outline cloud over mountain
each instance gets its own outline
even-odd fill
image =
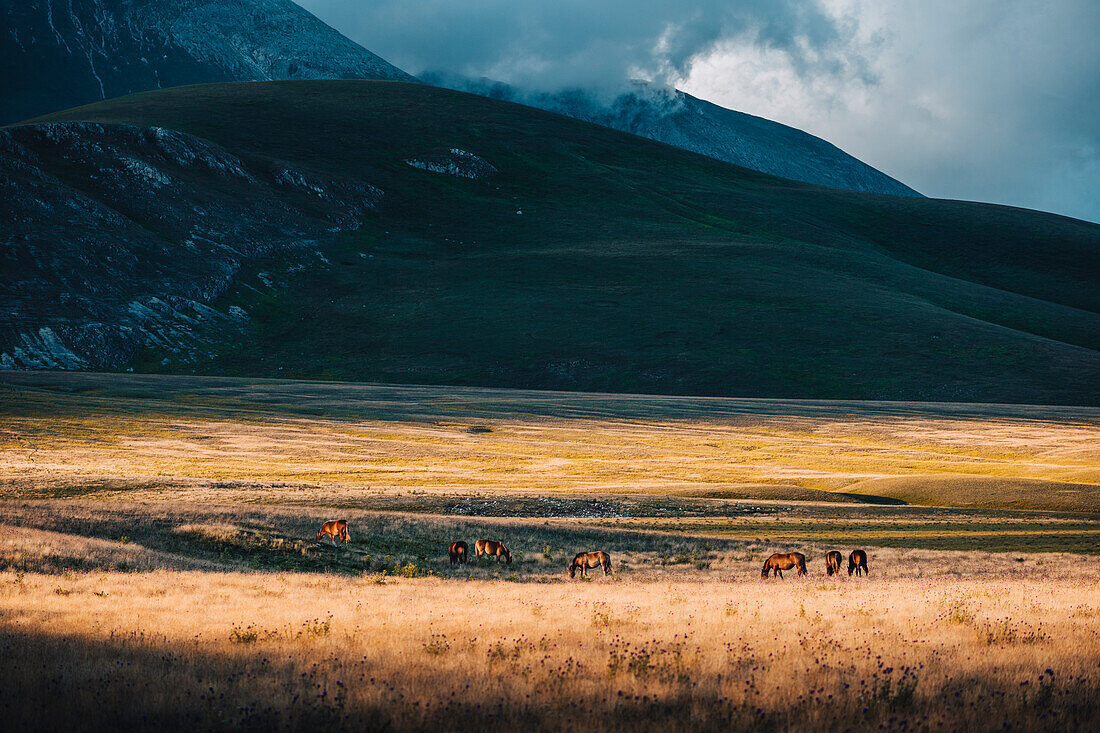
[[[432,0],[411,4],[395,0],[301,0],[301,4],[343,32],[412,73],[440,70],[475,78],[484,76],[543,93],[579,87],[613,98],[633,77],[668,83],[717,104],[791,125],[826,139],[929,195],[989,201],[1048,210],[1100,222],[1100,80],[1094,40],[1100,25],[1100,4],[1092,0],[1056,0],[1046,3],[995,0],[907,2],[900,0],[751,0],[744,2],[645,0],[576,1],[488,0],[474,4]]]

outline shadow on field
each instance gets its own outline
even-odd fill
[[[180,645],[154,633],[107,640],[0,629],[0,655],[7,661],[0,668],[0,702],[8,730],[229,730],[322,729],[335,724],[357,723],[365,730],[382,730],[392,725],[392,714],[368,706],[347,712],[329,672],[314,666],[301,665],[287,659],[271,660],[257,653],[215,653],[192,648],[181,654]],[[327,682],[332,686],[334,695],[319,694]],[[135,695],[134,690],[144,690],[147,694]]]

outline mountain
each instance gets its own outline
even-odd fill
[[[0,124],[28,119],[35,116],[130,93],[188,84],[228,81],[352,78],[410,80],[410,76],[343,36],[289,0],[0,0],[0,13],[5,31],[0,37]]]
[[[4,129],[0,160],[0,363],[9,368],[57,367],[676,394],[1097,404],[1100,368],[1100,225],[1003,206],[845,191],[777,178],[632,135],[524,106],[420,84],[367,81],[284,81],[180,87],[113,99]]]
[[[425,82],[458,90],[525,104],[649,138],[737,165],[794,180],[845,189],[906,196],[920,196],[916,191],[821,139],[800,130],[763,118],[724,108],[677,90],[662,88],[643,82],[635,82],[631,91],[616,95],[610,102],[601,101],[596,95],[582,90],[542,93],[525,92],[509,85],[486,79],[475,80],[444,73],[430,73],[420,77]]]
[[[413,81],[412,77],[353,42],[289,0],[0,0],[0,15],[8,32],[0,36],[0,59],[6,72],[0,78],[0,124],[25,120],[43,114],[137,92],[198,83],[292,79],[369,79]],[[489,80],[476,81],[442,73],[428,76],[429,83],[534,106],[653,139],[745,167],[796,180],[847,189],[913,196],[918,193],[817,137],[768,120],[719,107],[676,90],[666,90],[640,83],[607,103],[584,91],[535,95]]]

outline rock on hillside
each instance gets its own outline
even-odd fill
[[[0,16],[5,31],[0,35],[0,124],[16,122],[54,111],[140,91],[196,83],[285,79],[357,78],[411,80],[410,76],[348,39],[289,0],[0,0]]]
[[[382,191],[363,183],[335,179],[272,162],[250,165],[204,139],[160,128],[73,122],[0,128],[0,307],[0,368],[110,368],[125,364],[144,346],[175,354],[184,361],[197,357],[211,338],[248,323],[247,313],[232,306],[223,313],[210,306],[246,260],[277,250],[297,250],[303,263],[319,264],[318,242],[332,233],[356,227],[364,212],[376,204]]]
[[[604,103],[588,92],[577,90],[554,93],[531,93],[488,79],[477,80],[437,73],[422,76],[423,80],[432,84],[529,105],[649,138],[744,167],[794,180],[843,189],[907,196],[921,196],[918,192],[850,155],[828,142],[802,131],[770,120],[721,107],[676,90],[663,89],[644,83],[636,83],[632,91],[618,95],[609,103]]]

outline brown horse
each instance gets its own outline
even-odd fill
[[[570,578],[574,578],[578,567],[581,571],[582,578],[587,578],[587,569],[594,569],[602,566],[606,576],[612,574],[611,559],[609,553],[602,551],[594,551],[596,552],[578,553],[573,560],[569,569]]]
[[[768,578],[769,571],[773,571],[775,575],[782,579],[782,570],[787,570],[793,567],[797,567],[798,571],[798,576],[802,576],[806,575],[805,555],[793,551],[792,553],[776,553],[770,556],[765,562],[762,571],[762,578]]]
[[[512,561],[511,553],[501,542],[487,539],[479,539],[475,544],[475,554],[479,562],[483,556],[496,556],[498,564],[502,556],[507,562],[511,565]]]
[[[324,523],[321,529],[317,534],[317,540],[319,544],[323,536],[329,536],[334,546],[337,538],[343,539],[346,546],[349,541],[349,537],[346,520],[331,520]]]
[[[468,546],[464,541],[457,541],[450,544],[449,548],[450,562],[452,566],[458,564],[467,564]]]
[[[850,577],[854,571],[857,577],[863,574],[869,574],[867,562],[867,555],[865,551],[858,549],[852,551],[849,556],[848,571]]]
[[[840,567],[843,557],[839,551],[834,550],[828,552],[825,559],[827,568],[827,575],[832,576],[839,573]]]

